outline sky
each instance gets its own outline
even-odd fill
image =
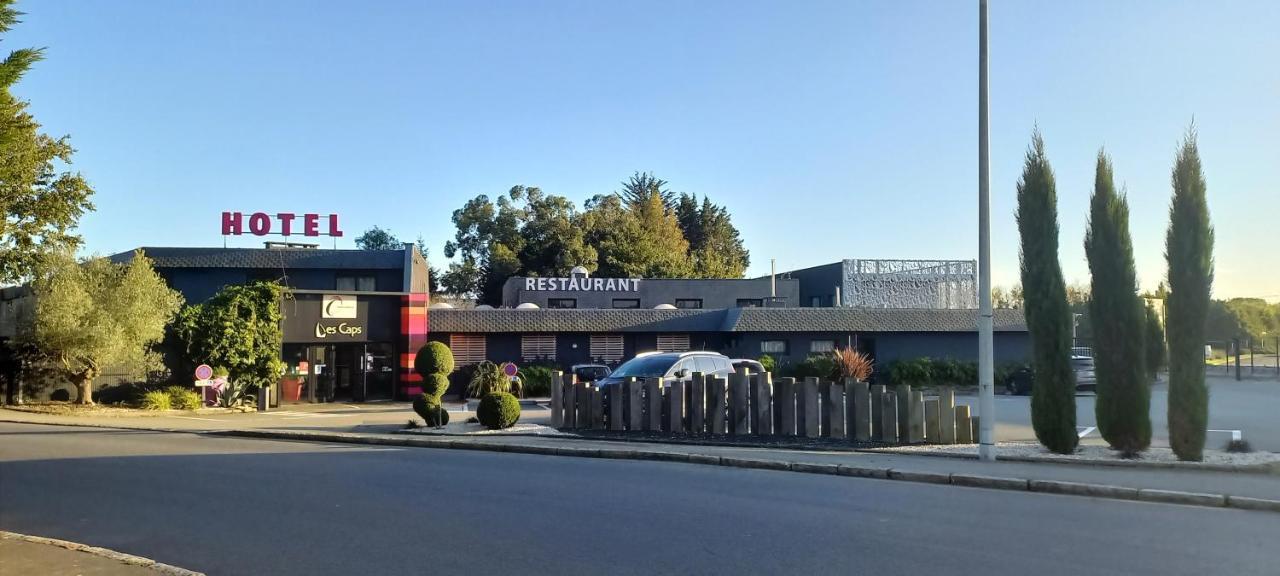
[[[728,207],[752,257],[749,276],[802,268],[848,258],[977,259],[977,1],[631,1],[560,0],[331,2],[26,0],[24,22],[3,37],[0,50],[46,46],[45,58],[15,88],[50,135],[69,135],[77,150],[74,166],[96,187],[95,207],[80,223],[88,252],[108,254],[143,246],[220,246],[221,211],[339,213],[345,234],[336,245],[349,248],[360,231],[378,225],[407,240],[424,237],[434,265],[444,267],[443,244],[454,235],[450,214],[469,198],[527,184],[578,201],[614,190],[635,171],[651,171],[678,192],[696,193]],[[1130,202],[1133,241],[1141,288],[1153,289],[1166,273],[1163,253],[1174,155],[1194,118],[1216,234],[1214,297],[1280,297],[1280,2],[1101,1],[1071,2],[991,0],[992,281],[1007,288],[1018,281],[1018,236],[1014,217],[1016,185],[1033,128],[1041,130],[1057,177],[1062,267],[1069,282],[1089,282],[1083,243],[1097,152],[1105,146]],[[229,239],[229,246],[258,246],[261,237]]]

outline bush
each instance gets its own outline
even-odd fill
[[[810,356],[800,363],[790,366],[790,376],[799,379],[810,377],[816,377],[825,380],[836,378],[838,372],[835,362],[829,354],[818,355]]]
[[[158,390],[148,392],[143,395],[140,403],[140,407],[145,410],[156,410],[154,411],[169,410],[171,407],[170,397],[167,392]]]
[[[412,405],[413,409],[418,415],[422,417],[428,427],[439,427],[448,424],[449,420],[449,414],[443,407],[438,399],[425,393],[417,396],[413,401]]]
[[[423,393],[434,398],[437,403],[440,402],[450,386],[449,378],[446,374],[436,373],[424,375],[422,385]]]
[[[453,372],[455,365],[454,358],[450,349],[442,342],[429,342],[420,349],[415,357],[414,368],[417,373],[425,377],[432,374],[448,374]]]
[[[934,378],[933,361],[926,357],[911,359],[901,359],[891,362],[888,367],[888,374],[892,385],[897,386],[901,385],[924,386],[933,382]]]
[[[525,397],[537,397],[550,396],[551,392],[552,380],[554,376],[553,370],[549,367],[545,366],[528,366],[519,370],[523,383]]]
[[[858,381],[867,381],[871,376],[874,369],[874,363],[868,356],[850,347],[832,351],[831,358],[836,367],[839,377],[852,378]]]
[[[480,423],[486,427],[493,430],[509,428],[515,424],[519,419],[521,411],[518,399],[514,396],[505,392],[494,392],[483,396],[477,411],[477,417]]]
[[[468,396],[474,398],[482,398],[494,392],[510,392],[510,379],[505,375],[500,367],[490,361],[485,361],[478,364],[467,389]]]
[[[203,403],[200,395],[196,392],[181,386],[171,386],[164,390],[170,400],[170,404],[173,409],[184,410],[196,410],[201,407]]]
[[[776,368],[776,360],[771,356],[767,354],[759,356],[758,360],[762,366],[765,372],[774,373]]]

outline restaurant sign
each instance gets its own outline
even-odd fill
[[[525,278],[524,290],[529,291],[579,291],[634,292],[639,290],[640,279],[628,278],[601,278],[576,277],[572,278]]]

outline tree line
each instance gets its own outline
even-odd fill
[[[474,296],[480,304],[500,305],[502,285],[510,276],[566,276],[574,266],[582,266],[594,274],[611,277],[714,278],[741,278],[751,260],[727,209],[704,196],[672,192],[665,181],[649,173],[636,172],[614,193],[597,195],[585,201],[581,209],[566,197],[545,193],[538,187],[516,186],[494,200],[482,193],[451,214],[456,234],[444,247],[444,255],[456,259],[441,277],[440,286],[445,293]]]
[[[1145,305],[1137,290],[1127,196],[1115,188],[1112,161],[1104,150],[1098,153],[1084,244],[1091,275],[1089,290],[1073,297],[1063,279],[1059,261],[1056,183],[1042,137],[1037,129],[1032,138],[1017,187],[1021,287],[999,295],[1013,302],[1021,300],[1032,341],[1032,360],[1036,375],[1032,393],[1032,423],[1038,440],[1052,452],[1072,453],[1077,445],[1074,373],[1070,364],[1073,305],[1083,304],[1088,311],[1097,389],[1095,406],[1098,431],[1111,447],[1126,457],[1137,457],[1151,443],[1150,388],[1166,344],[1154,324],[1154,311]],[[1171,447],[1180,460],[1202,460],[1208,412],[1203,353],[1213,277],[1213,233],[1206,200],[1206,187],[1193,126],[1180,145],[1171,174],[1170,222],[1165,236],[1167,279],[1160,289],[1164,298],[1169,374],[1168,421]]]

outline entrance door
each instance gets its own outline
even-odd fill
[[[308,346],[308,359],[310,363],[310,373],[307,380],[307,388],[304,392],[309,402],[330,402],[333,398],[334,383],[332,346]]]

